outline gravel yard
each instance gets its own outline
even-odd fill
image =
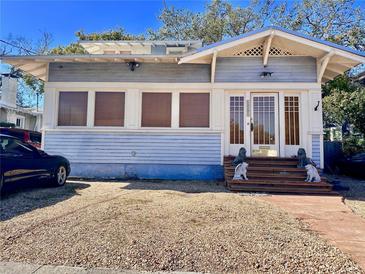
[[[361,273],[361,271],[349,257],[311,232],[301,223],[283,211],[253,196],[247,196],[226,192],[225,188],[208,182],[143,182],[107,183],[74,181],[61,188],[39,188],[6,192],[1,204],[0,243],[0,261],[13,261],[43,264],[96,267],[104,267],[152,271],[169,270],[215,272],[264,272],[289,273],[300,272],[313,273],[324,272]]]

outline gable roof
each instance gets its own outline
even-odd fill
[[[331,47],[348,52],[354,54],[364,57],[365,57],[365,52],[356,50],[351,48],[347,47],[328,41],[313,37],[299,32],[290,30],[277,26],[269,26],[263,28],[245,33],[241,35],[217,42],[200,48],[195,51],[196,53],[205,51],[206,50],[230,43],[234,41],[240,40],[240,39],[251,36],[255,34],[270,30],[276,30],[299,37],[310,40],[310,41],[325,45]]]
[[[317,63],[317,81],[320,83],[331,79],[360,64],[365,63],[365,52],[360,51],[346,47],[327,41],[319,39],[297,32],[275,26],[271,26],[250,32],[202,47],[180,59],[179,64],[187,63],[208,64],[212,64],[212,79],[214,79],[216,59],[222,57],[263,57],[263,67],[269,66],[271,57],[284,56],[309,56],[315,58]]]

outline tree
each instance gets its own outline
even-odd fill
[[[162,25],[157,31],[151,30],[148,31],[150,39],[156,39],[160,40],[171,39],[183,40],[198,39],[202,40],[204,44],[208,44],[219,41],[225,38],[235,36],[262,27],[267,23],[271,13],[274,9],[274,4],[273,0],[253,1],[246,7],[234,7],[228,1],[220,0],[214,0],[206,6],[206,10],[202,13],[195,13],[187,9],[176,9],[173,7],[166,7],[158,18],[161,21]]]
[[[359,7],[355,7],[355,0],[303,0],[290,5],[283,3],[276,7],[271,20],[272,23],[286,28],[303,32],[314,37],[331,41],[345,46],[349,46],[359,50],[365,50],[365,15],[364,10]]]
[[[39,38],[34,41],[21,36],[14,36],[11,34],[9,34],[6,40],[7,44],[3,43],[0,51],[3,55],[16,54],[21,55],[40,54],[38,55],[49,54],[50,46],[53,40],[52,34],[47,32],[42,32]],[[36,105],[37,109],[39,104],[38,99],[44,91],[44,82],[41,80],[29,74],[23,72],[10,66],[10,70],[9,74],[18,76],[14,77],[18,79],[19,87],[17,91],[16,100],[18,106],[25,107],[30,107]],[[36,102],[32,99],[34,94],[36,95]]]
[[[93,41],[102,40],[143,40],[145,39],[144,35],[134,35],[126,33],[123,28],[116,28],[118,29],[113,29],[105,31],[99,33],[93,32],[95,33],[86,33],[82,30],[76,32],[75,35],[80,41],[85,41],[89,40]],[[73,54],[87,54],[87,51],[81,46],[79,42],[75,42],[77,43],[72,43],[66,46],[58,46],[52,49],[49,53],[58,55]]]
[[[85,34],[83,30],[81,30],[75,33],[76,37],[77,37],[82,41],[89,40],[93,41],[98,40],[144,40],[145,38],[143,34],[137,35],[130,34],[126,33],[124,29],[120,27],[120,28],[113,29],[105,31],[98,33],[97,32]]]
[[[52,49],[52,50],[48,53],[57,55],[76,54],[85,54],[87,53],[85,49],[78,43],[72,43],[66,46],[59,46]]]
[[[360,88],[360,87],[353,91],[333,90],[331,95],[324,97],[323,101],[324,119],[325,123],[329,123],[334,124],[340,126],[346,121],[353,125],[357,131],[365,135],[365,88]]]

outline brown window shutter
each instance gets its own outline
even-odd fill
[[[95,97],[95,109],[94,126],[124,126],[125,104],[125,92],[96,92]]]
[[[180,127],[209,127],[210,98],[210,93],[180,93]]]
[[[58,123],[59,126],[86,126],[87,120],[87,108],[88,92],[60,92],[59,95]]]
[[[171,127],[171,100],[172,96],[171,93],[151,93],[143,92],[142,95],[142,119],[141,123],[142,127]]]

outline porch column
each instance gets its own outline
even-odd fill
[[[309,104],[308,103],[309,110],[308,108],[309,114],[309,126],[308,130],[309,144],[309,149],[307,153],[320,168],[324,168],[323,141],[323,126],[322,109],[322,105],[321,88],[313,90],[309,90],[308,98]]]

